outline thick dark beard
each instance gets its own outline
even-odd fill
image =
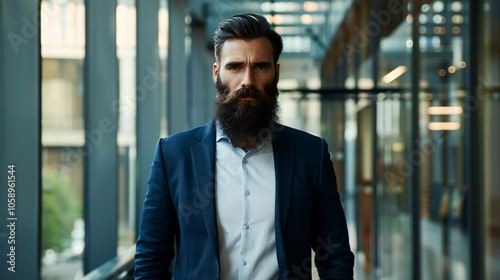
[[[279,107],[277,103],[277,98],[279,94],[277,88],[277,82],[276,78],[270,83],[265,85],[265,93],[255,89],[241,88],[230,94],[228,85],[223,83],[218,75],[215,85],[217,90],[215,101],[214,120],[219,122],[223,130],[230,140],[233,146],[238,147],[248,146],[253,147],[266,138],[271,137],[269,128],[279,121],[278,116]],[[241,100],[242,97],[251,97],[256,100]]]

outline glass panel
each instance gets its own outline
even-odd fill
[[[167,120],[167,110],[166,112],[167,104],[167,70],[168,42],[168,13],[167,0],[159,0],[158,27],[158,41],[160,64],[160,78],[161,76],[160,93],[160,137],[167,137],[168,133]]]
[[[470,91],[468,79],[467,57],[469,29],[467,24],[469,20],[467,0],[455,1],[433,1],[420,7],[421,13],[418,19],[419,25],[419,44],[421,51],[420,110],[420,138],[418,160],[420,164],[421,218],[421,226],[422,242],[421,246],[422,264],[422,279],[468,279],[469,269],[469,242],[468,238],[469,230],[466,221],[467,184],[465,179],[469,171],[469,163],[464,161],[465,144],[463,104],[466,94]]]
[[[392,88],[396,90],[377,94],[376,135],[377,139],[378,157],[376,161],[378,189],[377,196],[378,211],[376,218],[378,222],[378,242],[379,270],[376,271],[381,279],[411,279],[411,216],[409,196],[411,188],[410,176],[412,170],[407,168],[408,155],[411,150],[411,93],[411,77],[412,23],[411,16],[405,11],[395,14],[389,13],[389,8],[379,11],[375,19],[379,20],[382,26],[388,26],[380,33],[389,35],[381,38],[378,59],[378,71],[370,71],[370,75],[376,77],[378,88]]]
[[[41,216],[42,228],[41,237],[42,241],[41,272],[42,279],[79,279],[82,275],[82,254],[84,246],[84,226],[82,209],[83,199],[83,156],[84,134],[83,111],[83,61],[85,53],[85,7],[82,0],[64,1],[47,1],[41,1],[41,31],[42,77],[41,101],[42,105],[42,212]]]
[[[485,226],[484,230],[485,262],[485,279],[489,280],[500,279],[500,217],[498,214],[500,210],[500,171],[500,145],[497,143],[500,138],[500,132],[499,128],[500,120],[500,32],[498,27],[498,23],[500,19],[500,1],[485,0],[482,22],[484,36],[481,40],[481,46],[485,46],[484,56],[480,70],[478,90],[480,101],[480,120],[481,138],[480,145],[482,148],[480,160],[481,171],[480,176],[482,179],[481,185],[484,186],[484,205],[482,205],[482,213],[484,213],[484,217]]]
[[[119,106],[115,107],[118,112],[118,133],[117,137],[118,153],[118,241],[117,253],[119,254],[131,246],[135,243],[135,215],[136,155],[136,9],[134,0],[118,0],[116,11],[116,41],[118,65]]]

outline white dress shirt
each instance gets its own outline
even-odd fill
[[[279,273],[276,253],[275,234],[275,174],[272,141],[268,139],[262,142],[256,147],[245,153],[242,149],[233,147],[221,128],[217,124],[216,147],[216,209],[219,247],[220,271],[221,280],[247,280],[254,279],[263,280],[278,279]]]

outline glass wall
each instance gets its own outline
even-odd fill
[[[411,269],[393,269],[397,267],[411,268],[411,203],[410,199],[411,187],[410,178],[412,170],[408,168],[408,155],[411,150],[411,98],[412,66],[411,61],[412,39],[412,19],[410,7],[402,3],[395,9],[389,6],[381,8],[371,20],[380,23],[380,46],[374,60],[371,73],[376,81],[377,87],[388,90],[377,94],[375,103],[376,109],[376,140],[377,158],[376,162],[377,178],[377,205],[378,213],[374,216],[378,223],[377,229],[378,255],[380,269],[375,271],[381,279],[411,279]]]
[[[500,131],[499,127],[500,119],[500,31],[498,27],[500,20],[500,2],[491,0],[485,0],[484,3],[480,25],[482,29],[480,43],[485,49],[480,56],[481,61],[478,80],[478,101],[472,109],[480,108],[480,146],[482,147],[480,161],[480,170],[481,184],[484,188],[482,197],[483,203],[480,212],[484,219],[484,232],[485,280],[500,279],[500,218],[498,214],[500,210],[500,162]]]
[[[119,97],[117,101],[118,106],[114,108],[118,114],[118,131],[117,139],[118,153],[117,157],[118,163],[118,238],[117,254],[121,253],[135,243],[135,218],[136,160],[136,49],[136,9],[134,0],[118,0],[116,10],[116,45],[117,49]]]
[[[469,279],[469,249],[467,211],[465,202],[469,186],[466,177],[470,170],[470,164],[464,161],[466,148],[464,135],[465,127],[463,110],[465,97],[470,95],[468,64],[469,39],[469,1],[432,1],[421,6],[417,24],[419,28],[420,66],[420,82],[419,103],[420,111],[419,142],[420,182],[421,234],[422,278],[427,279]]]
[[[42,120],[42,211],[41,215],[42,231],[41,235],[42,245],[42,279],[73,279],[82,274],[82,254],[84,247],[83,194],[83,154],[84,136],[83,101],[83,61],[85,54],[85,7],[83,1],[46,1],[41,1],[41,23],[42,87],[41,92]]]
[[[499,158],[498,133],[498,60],[499,46],[495,27],[499,6],[489,1],[479,3],[480,14],[472,16],[481,18],[480,30],[471,30],[471,0],[426,1],[414,7],[412,1],[360,1],[349,8],[332,40],[322,64],[322,84],[344,99],[337,108],[322,97],[322,137],[335,140],[333,129],[340,120],[346,126],[344,135],[342,152],[346,156],[340,163],[346,170],[341,187],[349,190],[350,181],[354,180],[354,198],[345,201],[346,216],[350,225],[350,204],[354,204],[354,224],[351,229],[351,243],[357,255],[357,266],[362,267],[366,274],[359,273],[358,277],[389,279],[409,279],[413,277],[413,249],[419,250],[420,262],[419,273],[423,279],[473,279],[471,260],[482,256],[471,257],[472,230],[468,216],[472,207],[481,207],[485,217],[483,237],[485,254],[484,269],[487,279],[496,279],[498,272],[498,233],[495,216],[498,179]],[[478,91],[480,102],[471,108],[469,99],[476,90],[471,88],[470,72],[471,36],[482,36],[479,46],[481,72],[478,78]],[[481,182],[471,182],[471,175],[478,162],[469,156],[472,145],[469,125],[480,127],[483,131],[480,137],[481,154],[480,158]],[[412,111],[416,107],[418,111],[418,137],[412,139]],[[471,191],[477,192],[480,187],[484,204],[471,204]],[[480,123],[469,124],[468,117],[479,108]],[[420,226],[415,228],[411,225],[414,217],[418,217]],[[418,203],[419,213],[412,213],[412,203]],[[412,196],[415,187],[420,197],[416,202]],[[350,170],[349,158],[354,158],[354,172]],[[356,149],[349,148],[350,139],[355,139]],[[418,176],[418,185],[412,185],[412,176]],[[333,119],[329,117],[340,112],[344,117]],[[415,229],[419,230],[420,240],[414,240]],[[411,102],[414,94],[418,97],[418,105]],[[341,93],[342,87],[356,97]],[[330,20],[327,24],[336,25],[337,21]],[[343,141],[328,140],[334,143]]]

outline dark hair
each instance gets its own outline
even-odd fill
[[[238,14],[240,15],[235,15],[221,22],[218,26],[214,33],[213,40],[214,38],[214,52],[216,60],[220,62],[220,56],[224,43],[229,39],[237,38],[238,39],[249,40],[261,37],[266,37],[270,41],[273,48],[273,55],[275,64],[276,64],[283,48],[283,44],[281,36],[272,29],[265,17],[255,14]]]

